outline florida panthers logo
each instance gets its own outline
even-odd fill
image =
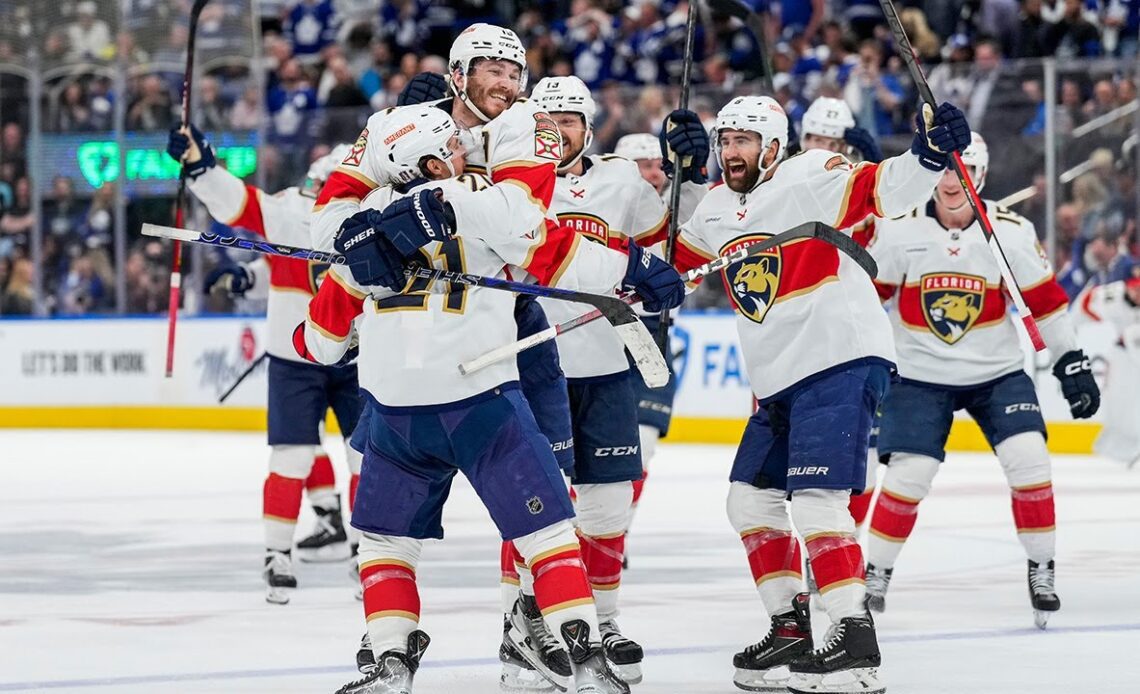
[[[327,263],[310,262],[308,263],[309,273],[309,277],[310,291],[315,295],[319,289],[321,283],[329,271],[330,265]]]
[[[731,301],[737,311],[754,322],[761,323],[776,300],[779,288],[782,259],[779,247],[730,266],[724,271],[725,284]],[[737,239],[723,249],[720,254],[728,253],[741,247],[766,239],[769,235],[759,235]]]
[[[984,277],[957,274],[937,273],[922,276],[920,283],[923,314],[930,329],[941,339],[950,345],[960,340],[976,322],[982,311],[986,284]]]
[[[600,217],[585,213],[576,212],[572,213],[558,214],[557,218],[561,225],[568,227],[589,239],[605,245],[609,243],[609,227],[606,221]]]

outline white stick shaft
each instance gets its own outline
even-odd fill
[[[459,365],[459,370],[462,375],[466,375],[482,369],[494,363],[514,356],[531,347],[556,338],[558,333],[556,325],[520,340],[489,351],[473,359]]]

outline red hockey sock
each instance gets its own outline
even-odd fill
[[[1012,508],[1016,527],[1019,533],[1046,532],[1055,530],[1055,514],[1053,488],[1051,482],[1046,482],[1041,484],[1011,489]]]
[[[852,494],[849,500],[848,508],[857,527],[862,525],[869,511],[873,495],[873,489],[860,494]]]
[[[821,595],[835,588],[854,583],[861,583],[864,577],[864,564],[861,549],[853,535],[838,533],[820,533],[807,539],[806,544],[811,563],[812,570]]]
[[[335,487],[335,474],[330,460],[327,455],[322,454],[315,456],[314,461],[309,474],[305,481],[305,489],[310,492],[317,490],[326,489]]]
[[[643,469],[642,477],[638,480],[632,481],[633,489],[632,505],[636,507],[642,494],[648,474],[648,470]]]
[[[521,559],[512,541],[504,541],[501,546],[501,582],[515,585],[519,585],[519,574],[516,563],[516,558]]]
[[[895,495],[885,489],[881,491],[872,516],[870,533],[890,542],[902,543],[909,537],[916,523],[919,501]]]
[[[286,523],[295,524],[299,515],[301,505],[304,480],[285,477],[271,472],[266,479],[263,488],[263,517],[267,519]]]
[[[754,581],[758,586],[769,579],[781,577],[791,577],[797,580],[801,580],[801,554],[799,544],[792,535],[791,531],[768,528],[760,528],[747,531],[741,535]]]
[[[354,507],[355,500],[360,479],[360,475],[358,474],[351,475],[348,493],[348,508],[350,513]]]
[[[530,569],[534,577],[534,588],[536,602],[544,615],[555,612],[593,603],[592,593],[583,564],[583,557],[578,545],[566,545],[541,554],[534,558],[530,564]]]
[[[382,559],[365,563],[360,569],[365,614],[368,621],[390,617],[398,617],[418,622],[420,611],[420,600],[416,583],[415,571],[409,564],[393,559]]]
[[[614,535],[595,537],[579,534],[581,549],[581,556],[590,583],[594,590],[616,590],[620,585],[625,539],[625,532]]]

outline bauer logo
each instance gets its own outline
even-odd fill
[[[563,225],[570,228],[589,239],[607,245],[609,238],[609,228],[607,223],[601,218],[593,215],[582,213],[557,214],[558,221]]]
[[[529,512],[533,515],[538,515],[542,513],[544,506],[541,500],[537,495],[527,500],[526,504]]]
[[[976,322],[982,311],[985,294],[986,283],[984,277],[949,273],[934,273],[921,276],[920,281],[921,301],[925,320],[932,331],[946,343],[953,344],[960,340]]]
[[[731,265],[723,271],[725,284],[729,289],[729,297],[736,311],[755,322],[761,323],[777,298],[779,288],[782,263],[781,249],[778,247]],[[755,234],[736,239],[721,249],[720,254],[725,255],[770,237],[770,234]]]
[[[788,468],[787,477],[797,476],[826,475],[829,473],[829,466],[805,466],[803,467],[792,467]]]

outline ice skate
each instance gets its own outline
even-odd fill
[[[637,684],[641,682],[643,677],[641,666],[643,658],[643,650],[640,645],[624,636],[620,631],[614,619],[600,622],[599,627],[603,647],[606,657],[615,673],[624,681],[629,684]]]
[[[300,560],[306,562],[332,562],[341,561],[350,557],[350,548],[342,517],[338,495],[335,507],[330,509],[315,507],[316,523],[312,533],[297,543],[297,555]]]
[[[500,689],[506,692],[556,692],[556,686],[548,679],[536,670],[519,651],[512,641],[509,634],[511,627],[511,615],[504,615],[503,639],[499,651],[499,659],[501,664]]]
[[[582,620],[573,620],[562,625],[561,630],[564,640],[568,644],[573,673],[571,680],[575,694],[629,694],[630,688],[609,666],[601,644],[595,641],[590,642],[590,627]]]
[[[1034,612],[1034,619],[1036,626],[1040,629],[1045,629],[1052,614],[1060,609],[1061,603],[1055,591],[1055,578],[1054,561],[1052,560],[1045,564],[1039,564],[1029,559],[1028,564],[1027,579],[1031,602]]]
[[[866,593],[864,601],[865,608],[876,613],[883,613],[885,609],[885,598],[893,572],[893,568],[879,568],[869,563],[866,568],[865,579]]]
[[[426,633],[416,629],[408,637],[406,652],[395,650],[386,651],[377,658],[374,666],[361,678],[345,685],[337,690],[336,694],[411,694],[413,678],[423,654],[431,640]]]
[[[794,597],[790,611],[771,616],[771,627],[764,639],[734,655],[733,664],[736,669],[733,681],[738,688],[750,691],[765,692],[785,692],[790,674],[788,666],[792,660],[811,651],[812,647],[811,628],[808,593],[802,593]]]
[[[509,617],[509,627],[505,633],[505,643],[509,641],[515,651],[524,661],[553,687],[561,691],[566,690],[571,672],[569,657],[557,639],[547,627],[534,597],[520,594]],[[504,664],[504,678],[507,669]]]
[[[297,581],[293,573],[290,552],[267,550],[264,566],[263,573],[267,586],[266,601],[273,604],[288,604],[290,597],[289,592],[297,587]]]
[[[370,637],[366,631],[361,639],[360,645],[356,654],[356,662],[358,671],[365,675],[376,667],[376,662],[372,651]]]
[[[794,694],[881,694],[886,691],[878,676],[881,659],[872,617],[868,614],[860,617],[847,617],[832,625],[822,646],[795,659],[790,664],[791,675],[787,685],[788,691]]]

